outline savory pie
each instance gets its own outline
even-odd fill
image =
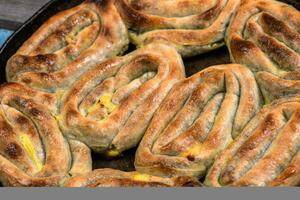
[[[184,187],[200,186],[200,184],[196,178],[188,177],[181,177],[165,178],[143,174],[136,172],[125,172],[117,170],[111,169],[98,169],[93,171],[86,174],[77,176],[69,179],[64,183],[64,187],[177,187],[186,186]]]
[[[231,18],[241,1],[242,0],[196,0],[179,0],[167,1],[145,0],[114,0],[117,8],[130,30],[131,41],[139,47],[156,40],[165,41],[170,44],[174,45],[181,55],[185,57],[196,55],[218,48],[224,45],[224,37],[226,28],[228,25]]]
[[[56,14],[47,21],[29,38],[9,60],[6,67],[7,81],[21,82],[32,87],[54,92],[59,88],[63,88],[68,86],[76,80],[79,76],[97,63],[107,58],[120,54],[127,48],[128,40],[127,30],[123,22],[111,0],[102,1],[96,0],[86,0],[80,5]]]
[[[226,149],[220,154],[211,168],[205,180],[205,185],[221,187],[222,186],[297,186],[300,182],[300,153],[299,149],[300,143],[300,96],[295,96],[278,100],[264,107],[249,123],[237,139]]]
[[[80,142],[71,140],[68,142],[63,136],[53,114],[53,105],[55,105],[55,98],[50,94],[36,91],[22,85],[15,83],[8,83],[0,87],[0,181],[4,186],[57,186],[70,175],[78,175],[82,173],[88,173],[91,169],[91,160],[90,149],[85,145]]]
[[[158,43],[152,43],[125,56],[112,58],[96,66],[81,77],[66,94],[63,99],[58,118],[62,129],[68,137],[84,142],[95,151],[100,152],[106,152],[108,156],[114,156],[118,155],[123,151],[137,145],[145,132],[154,113],[174,84],[185,77],[184,67],[180,56],[173,47]]]
[[[139,172],[162,176],[184,175],[193,176],[204,176],[206,171],[214,161],[215,157],[225,149],[239,134],[248,122],[259,110],[261,106],[260,94],[253,74],[245,66],[236,64],[226,65],[212,66],[192,76],[181,81],[174,86],[155,114],[137,150],[135,160],[135,167]]]
[[[233,62],[247,65],[252,71],[256,73],[256,77],[259,85],[264,95],[266,102],[270,102],[275,99],[289,95],[298,94],[300,91],[300,12],[291,6],[274,0],[245,0],[239,8],[228,29],[226,39],[227,45],[230,51],[231,57]]]

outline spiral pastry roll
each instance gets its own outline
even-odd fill
[[[51,111],[55,104],[55,98],[47,93],[38,92],[16,83],[9,83],[0,87],[0,97],[1,101],[0,106],[0,182],[6,186],[57,186],[66,178],[70,175],[78,175],[82,173],[88,173],[91,169],[91,160],[89,147],[77,141],[70,141],[70,146],[66,140],[65,140]]]
[[[267,102],[288,95],[296,94],[300,92],[300,12],[288,5],[274,0],[245,0],[238,10],[229,27],[226,39],[231,55],[232,61],[238,63],[247,65],[252,71],[256,73],[257,80]]]
[[[188,177],[183,177],[165,178],[143,174],[136,172],[125,172],[117,170],[109,169],[98,169],[83,175],[81,175],[71,178],[65,182],[64,186],[67,187],[180,187],[184,186],[189,187],[196,186],[200,186],[200,184],[196,178]]]
[[[300,137],[300,96],[277,100],[266,106],[252,119],[239,136],[216,160],[209,172],[206,178],[205,184],[212,186],[297,186],[300,182],[300,153],[299,149]]]
[[[99,153],[111,149],[108,153],[109,156],[117,155],[121,152],[137,145],[144,133],[154,113],[164,98],[175,83],[184,78],[185,74],[183,64],[180,56],[173,47],[158,43],[153,43],[122,57],[115,57],[100,64],[83,75],[68,92],[61,107],[60,124],[66,135],[81,141]]]
[[[124,20],[127,24],[131,31],[131,40],[138,46],[142,46],[155,40],[162,40],[172,44],[175,46],[182,56],[191,56],[206,52],[217,48],[223,45],[225,30],[232,16],[240,2],[240,0],[177,0],[170,1],[142,0],[115,0],[116,6]]]
[[[61,12],[52,17],[41,26],[20,48],[9,60],[6,67],[7,79],[9,81],[21,82],[35,88],[40,88],[49,91],[54,91],[58,88],[66,87],[76,80],[81,74],[90,68],[97,62],[109,57],[114,56],[123,52],[127,46],[128,42],[128,37],[127,30],[122,20],[114,6],[112,0],[87,0],[78,6]]]
[[[253,75],[245,66],[233,64],[231,65],[222,65],[210,67],[186,79],[175,85],[163,102],[153,118],[137,150],[135,161],[135,167],[139,172],[162,176],[184,175],[193,176],[203,176],[209,166],[213,163],[215,156],[219,154],[236,137],[248,122],[258,111],[260,107],[260,95]]]

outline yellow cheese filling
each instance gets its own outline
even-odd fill
[[[66,38],[65,38],[68,44],[76,44],[77,39],[74,33],[71,33],[67,35]]]
[[[136,175],[135,173],[132,177],[132,180],[139,181],[147,182],[150,181],[151,176],[147,174],[136,173]]]
[[[190,156],[195,157],[201,153],[202,149],[202,144],[198,143],[193,145],[190,148],[180,154],[180,156],[185,157],[186,157]]]
[[[93,112],[103,107],[107,109],[108,114],[112,113],[117,107],[117,105],[112,102],[113,93],[104,93],[100,98],[98,102],[91,106],[87,111],[89,113]]]
[[[37,156],[37,154],[35,148],[28,135],[24,134],[25,133],[20,133],[19,138],[19,140],[23,147],[25,151],[35,166],[38,170],[39,172],[43,167],[43,165],[41,161]]]
[[[119,151],[115,149],[110,149],[112,150],[108,150],[106,154],[107,156],[111,157],[115,157],[120,155],[120,152]]]
[[[90,113],[91,113],[101,108],[101,103],[100,105],[98,101],[97,103],[93,104],[90,108],[88,108],[87,112]]]
[[[57,121],[62,121],[63,120],[63,116],[61,115],[54,115],[54,117],[56,120]]]

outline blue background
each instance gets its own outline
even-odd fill
[[[5,29],[1,29],[0,27],[0,48],[7,39],[13,32],[13,31]]]

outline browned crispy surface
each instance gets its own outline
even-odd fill
[[[257,80],[264,95],[267,102],[288,95],[296,94],[300,92],[300,30],[300,12],[289,5],[273,0],[245,0],[239,8],[228,29],[226,41],[230,51],[232,61],[238,63],[247,65],[252,71],[256,73]]]
[[[183,177],[165,178],[153,176],[136,172],[125,172],[117,170],[109,169],[98,169],[83,175],[71,178],[65,182],[64,187],[180,187],[184,186],[189,187],[200,186],[200,183],[195,178],[187,177]]]
[[[68,86],[72,83],[84,72],[91,68],[94,64],[103,60],[106,58],[120,54],[127,48],[128,41],[127,30],[113,4],[111,0],[87,0],[80,5],[56,14],[47,21],[31,36],[9,60],[6,68],[7,80],[21,82],[35,88],[39,88],[50,91],[55,91],[59,88],[63,88]]]
[[[217,48],[223,45],[223,39],[225,34],[225,30],[231,18],[240,2],[240,0],[217,0],[213,1],[209,0],[179,0],[167,1],[145,0],[115,0],[116,6],[122,17],[131,31],[131,40],[139,47],[156,40],[162,40],[174,45],[182,56],[191,56],[203,53]]]
[[[136,169],[140,172],[166,176],[175,175],[204,176],[206,171],[214,161],[216,155],[222,152],[232,140],[238,136],[241,131],[252,117],[259,111],[261,105],[259,92],[253,75],[245,66],[232,64],[210,67],[182,81],[175,86],[164,100],[161,106],[154,116],[139,146],[136,154],[135,165]]]
[[[181,58],[175,49],[166,45],[157,43],[153,43],[122,57],[116,57],[105,61],[86,73],[79,79],[65,96],[61,108],[61,117],[60,124],[62,129],[66,135],[84,142],[94,150],[98,152],[102,152],[111,149],[117,154],[138,144],[148,126],[152,116],[174,84],[185,77],[184,69]]]
[[[0,87],[0,157],[0,181],[6,186],[58,186],[62,180],[72,174],[76,175],[87,172],[91,170],[91,161],[90,150],[83,144],[74,141],[70,141],[70,146],[63,136],[53,115],[55,111],[55,98],[50,94],[36,91],[22,85],[15,83],[8,83]]]
[[[249,123],[240,135],[223,153],[219,155],[209,172],[206,178],[205,184],[211,186],[297,186],[300,182],[299,172],[300,168],[300,155],[299,151],[300,135],[300,96],[294,96],[296,97],[284,98],[276,101],[264,107]]]

